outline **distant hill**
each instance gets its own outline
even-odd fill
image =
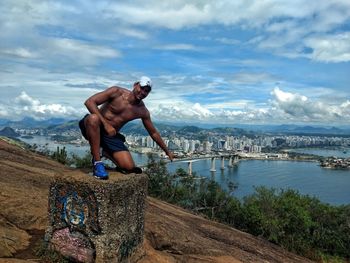
[[[136,120],[125,124],[121,130],[121,133],[130,134],[138,134],[146,136],[148,133],[147,131],[140,120]],[[154,125],[159,132],[164,136],[167,136],[173,133],[178,131],[181,127],[173,125],[158,123],[154,123]]]
[[[15,138],[20,136],[21,135],[16,132],[15,131],[15,130],[9,127],[6,127],[1,130],[0,131],[0,136],[10,137],[11,138]]]
[[[319,127],[305,126],[303,127],[296,127],[291,131],[298,133],[304,133],[323,134],[343,134],[347,133],[347,132],[338,128],[334,127],[327,128]]]
[[[79,124],[79,120],[70,120],[72,121],[67,121],[62,123],[49,125],[47,128],[48,131],[61,132],[62,132],[73,129],[79,129],[78,122]]]
[[[342,129],[335,127],[331,127],[311,126],[307,126],[287,125],[279,125],[281,126],[277,126],[272,129],[270,127],[270,131],[286,133],[291,134],[303,134],[308,135],[306,134],[319,135],[350,135],[350,130],[348,129]]]
[[[307,135],[350,135],[350,126],[334,127],[316,126],[306,125],[306,126],[290,124],[276,125],[238,125],[236,126],[246,130],[248,129],[252,131],[261,133],[284,134]]]
[[[180,128],[178,131],[178,132],[183,133],[198,133],[204,130],[203,128],[200,128],[196,126],[187,126]]]
[[[191,134],[203,134],[210,132],[218,134],[237,135],[243,135],[250,136],[258,134],[284,134],[307,135],[339,135],[343,136],[350,135],[350,126],[331,127],[312,125],[297,125],[293,124],[273,125],[234,124],[201,124],[197,123],[189,125],[187,124],[181,125],[178,123],[174,124],[168,123],[155,122],[154,125],[163,136]],[[72,129],[78,129],[78,120],[67,120],[60,118],[54,118],[40,121],[26,116],[22,121],[11,121],[4,119],[0,119],[0,126],[4,127],[19,128],[40,128],[47,129],[54,132],[61,132]],[[126,124],[121,131],[122,133],[133,134],[148,135],[140,120],[136,120]]]
[[[128,123],[123,126],[120,132],[124,134],[133,134],[148,135],[148,134],[143,125],[141,122],[142,121],[133,121]]]
[[[238,135],[246,135],[248,136],[253,134],[253,132],[238,128],[214,128],[208,129],[195,126],[177,126],[168,124],[158,123],[154,123],[155,126],[160,133],[164,136],[174,135],[178,136],[198,134],[206,134],[213,133],[217,134]],[[124,133],[133,134],[148,135],[148,134],[144,127],[141,121],[137,122],[132,122],[128,123],[122,128],[121,132]]]
[[[0,125],[5,126],[5,125],[12,128],[46,128],[51,125],[56,125],[65,123],[68,120],[61,118],[53,118],[46,120],[37,120],[33,118],[29,117],[26,117],[19,121],[14,121],[1,119],[0,121]]]
[[[240,135],[244,135],[249,136],[254,135],[257,133],[252,131],[240,128],[223,127],[221,128],[214,128],[209,130],[217,133],[220,134],[225,134],[235,136]]]

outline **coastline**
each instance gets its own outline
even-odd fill
[[[338,163],[346,163],[346,166],[342,165],[336,165],[336,163],[332,161],[328,162],[330,164],[325,164],[324,161],[327,157],[320,155],[311,154],[294,151],[303,148],[286,148],[280,150],[276,153],[255,153],[233,152],[222,152],[211,154],[198,153],[191,155],[184,155],[181,151],[177,155],[182,157],[175,158],[178,161],[185,160],[191,158],[201,158],[205,159],[215,155],[216,158],[220,158],[221,155],[238,155],[240,160],[255,160],[278,161],[307,162],[317,162],[322,168],[335,170],[339,169],[346,170],[350,169],[350,161],[345,161],[344,162],[345,158],[337,158]],[[164,158],[165,156],[163,152],[157,149],[147,147],[143,147],[131,145],[128,145],[130,152],[143,155],[152,154],[157,156],[160,158]],[[69,145],[77,147],[88,146],[88,143],[77,143],[77,141],[66,142],[58,141],[51,141],[52,143],[58,145],[62,145],[62,147]],[[334,147],[328,148],[313,147],[312,149],[327,150],[334,150],[339,151],[344,149]],[[304,148],[307,150],[310,148]]]

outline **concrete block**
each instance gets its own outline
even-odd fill
[[[148,177],[143,174],[133,174],[125,175],[118,173],[110,173],[109,180],[100,180],[86,174],[77,171],[56,178],[50,187],[48,212],[49,216],[49,224],[45,238],[50,248],[56,250],[64,256],[76,262],[136,262],[144,253],[143,246],[145,201],[147,193]]]

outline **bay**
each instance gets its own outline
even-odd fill
[[[40,148],[37,150],[43,149],[47,149],[51,151],[56,151],[58,146],[61,150],[64,146],[66,148],[68,155],[72,155],[73,153],[81,157],[85,156],[86,154],[90,152],[90,146],[88,145],[79,145],[71,144],[59,143],[52,141],[49,137],[43,136],[31,136],[34,138],[25,138],[21,137],[20,139],[25,142],[31,145],[35,144]],[[147,155],[134,152],[131,152],[132,155],[135,162],[138,166],[142,166],[146,164],[148,159]]]
[[[197,176],[213,179],[219,183],[225,190],[229,190],[228,186],[230,182],[238,186],[232,194],[240,199],[254,192],[254,186],[261,186],[272,187],[278,189],[286,189],[290,188],[296,190],[300,193],[306,195],[315,196],[323,202],[329,203],[335,205],[350,204],[350,170],[341,170],[325,169],[319,166],[317,162],[290,161],[276,160],[240,160],[238,164],[232,168],[228,168],[228,161],[225,161],[225,170],[220,170],[221,160],[216,160],[216,172],[210,172],[211,164],[211,159],[206,159],[197,161],[192,163],[192,167]],[[55,151],[58,145],[61,149],[64,145],[69,153],[74,153],[80,156],[85,155],[89,150],[89,145],[80,146],[69,144],[60,144],[52,142],[49,138],[42,136],[35,136],[31,139],[21,139],[30,144],[45,145],[51,151]],[[135,162],[139,166],[144,166],[147,162],[147,155],[131,152]],[[333,156],[342,152],[342,150],[320,149],[312,149],[313,153],[319,155],[325,154]],[[187,169],[188,164],[183,162],[168,163],[168,170],[173,173],[179,168]]]
[[[216,161],[216,172],[210,172],[211,164],[210,159],[201,161],[194,162],[192,168],[196,175],[214,179],[227,191],[230,181],[238,187],[233,191],[233,195],[240,199],[254,192],[254,186],[265,186],[269,188],[284,189],[290,188],[298,191],[300,194],[313,196],[324,202],[335,205],[350,204],[350,170],[340,170],[326,169],[319,166],[317,162],[290,161],[278,160],[240,160],[237,165],[232,168],[228,168],[228,162],[226,161],[224,170],[220,169],[221,163],[220,159]],[[167,165],[172,173],[178,168],[187,169],[187,163],[175,163]]]

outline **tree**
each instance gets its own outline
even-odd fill
[[[168,198],[170,193],[169,192],[171,188],[171,181],[170,176],[166,168],[166,164],[165,162],[161,160],[158,162],[156,162],[152,154],[148,154],[148,161],[145,172],[148,175],[149,179],[149,186],[148,190],[150,195],[156,197],[158,197],[164,200]]]
[[[146,171],[149,177],[149,191],[150,195],[181,206],[194,212],[200,213],[210,218],[266,239],[300,255],[319,261],[331,259],[340,262],[344,259],[350,259],[350,205],[344,206],[333,206],[321,203],[318,199],[300,194],[296,191],[291,189],[283,190],[269,189],[265,187],[257,187],[254,194],[248,196],[241,202],[223,190],[217,182],[208,179],[196,180],[194,176],[189,176],[185,170],[179,168],[173,175],[169,174],[163,161],[156,162],[150,155]]]

